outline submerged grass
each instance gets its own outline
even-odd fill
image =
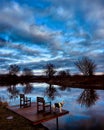
[[[0,106],[0,130],[49,130],[41,124],[37,125],[36,126],[32,125],[32,123],[16,114],[13,112],[7,109],[6,107]],[[13,119],[7,119],[7,117],[13,117]]]

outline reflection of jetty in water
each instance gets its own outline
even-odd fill
[[[97,95],[96,90],[92,89],[84,89],[84,90],[80,95],[77,100],[78,103],[81,104],[82,107],[83,105],[87,107],[90,107],[96,103],[96,102],[99,98],[98,93]]]
[[[54,85],[49,84],[49,85],[46,89],[44,93],[44,95],[48,97],[49,99],[54,100],[56,96],[60,96],[57,90],[58,89],[54,87]]]

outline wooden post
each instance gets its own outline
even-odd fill
[[[58,120],[58,116],[56,119],[56,130],[59,130]]]

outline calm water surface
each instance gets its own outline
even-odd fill
[[[28,97],[31,97],[32,101],[32,102],[36,102],[36,97],[39,96],[44,96],[47,101],[51,100],[52,104],[56,102],[59,102],[64,100],[65,104],[64,103],[63,109],[65,109],[69,111],[69,114],[59,118],[59,130],[104,130],[104,90],[83,89],[73,88],[68,88],[64,89],[63,87],[53,85],[37,83],[32,83],[28,84],[22,85],[19,84],[15,86],[11,85],[12,86],[0,86],[0,96],[1,100],[6,101],[11,105],[14,105],[19,104],[19,96],[17,96],[21,93],[25,93]],[[56,120],[52,120],[44,123],[43,124],[51,130],[55,130],[56,128]]]

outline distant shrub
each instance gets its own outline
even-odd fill
[[[4,107],[3,108],[8,106],[8,105],[7,101],[2,101],[1,96],[0,99],[0,107]]]
[[[10,65],[8,69],[9,69],[9,74],[12,75],[17,75],[20,70],[20,67],[18,65],[14,64],[13,64],[11,65]]]
[[[6,106],[7,108],[8,104],[6,101],[1,103],[1,107],[5,108]]]

